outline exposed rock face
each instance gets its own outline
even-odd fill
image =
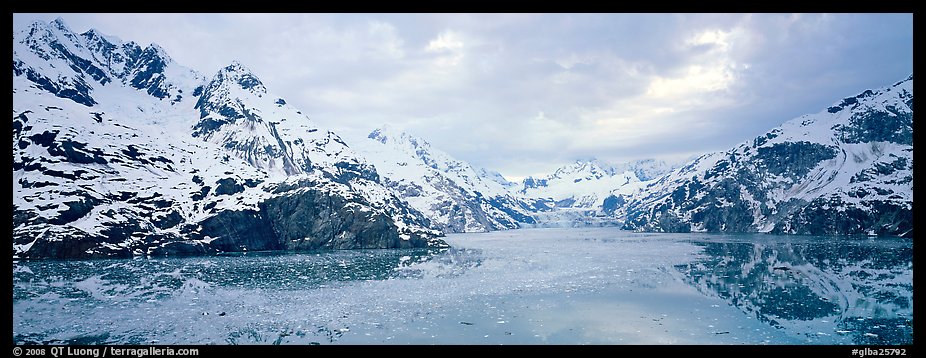
[[[232,251],[425,247],[444,246],[441,231],[468,232],[522,227],[551,222],[600,226],[622,221],[625,228],[661,232],[761,232],[826,235],[912,235],[912,185],[913,78],[844,99],[818,114],[802,116],[725,152],[707,154],[675,170],[650,159],[616,167],[594,161],[576,162],[545,178],[527,178],[520,186],[506,181],[500,174],[472,167],[409,135],[381,130],[371,133],[362,153],[393,154],[367,159],[333,132],[318,127],[305,114],[270,93],[257,76],[236,62],[207,77],[176,63],[157,45],[141,46],[92,31],[76,35],[60,19],[50,23],[36,22],[14,33],[12,138],[13,178],[13,256],[23,258],[82,258],[201,254]]]
[[[238,63],[225,67],[209,79],[172,61],[156,44],[145,48],[91,31],[75,35],[60,19],[49,24],[37,22],[14,34],[13,125],[13,256],[24,258],[87,258],[147,255],[206,254],[231,251],[428,247],[446,245],[424,216],[410,207],[380,183],[378,172],[334,133],[318,128],[309,118],[277,96],[272,96],[255,75]]]
[[[712,232],[767,232],[791,234],[836,235],[891,235],[912,236],[912,181],[913,79],[912,74],[908,79],[878,90],[867,90],[857,96],[847,98],[822,112],[797,118],[765,134],[725,152],[707,154],[657,180],[646,187],[616,215],[626,215],[625,228],[661,232],[707,231]]]
[[[363,203],[349,202],[344,198],[316,190],[310,189],[293,194],[277,196],[262,203],[261,208],[274,232],[286,249],[295,250],[328,249],[397,248],[420,247],[426,246],[426,238],[419,235],[412,236],[408,239],[400,238],[399,230],[388,216],[380,213],[362,211]],[[309,221],[314,225],[304,225]],[[401,234],[406,236],[415,234]]]

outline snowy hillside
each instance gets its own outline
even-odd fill
[[[845,98],[823,111],[791,120],[763,135],[724,152],[707,154],[651,183],[617,214],[626,216],[628,229],[683,232],[690,231],[760,232],[838,235],[912,235],[913,179],[913,75],[905,80],[877,90],[867,90],[856,96]]]
[[[500,174],[482,169],[477,169],[465,162],[455,159],[448,154],[431,146],[428,142],[386,125],[371,132],[366,139],[351,144],[372,162],[383,178],[383,182],[416,209],[422,212],[439,228],[448,232],[481,232],[493,230],[518,228],[523,224],[534,224],[532,213],[546,209],[542,202],[518,199],[508,191],[513,184],[506,181]]]
[[[623,203],[635,191],[644,186],[645,182],[667,172],[671,167],[664,162],[649,159],[630,162],[615,166],[598,160],[578,161],[560,168],[553,173],[542,178],[529,177],[523,180],[519,193],[530,198],[553,200],[558,208],[601,209],[611,214],[618,203]]]
[[[820,113],[802,116],[727,151],[706,154],[678,168],[650,159],[615,166],[596,160],[574,162],[545,177],[512,183],[496,172],[474,167],[404,132],[385,126],[350,144],[268,90],[256,75],[237,61],[208,76],[179,65],[158,45],[143,46],[92,30],[77,35],[60,19],[48,23],[38,22],[13,30],[13,257],[50,258],[129,257],[135,255],[198,254],[235,251],[376,248],[443,246],[442,232],[473,232],[539,226],[605,226],[620,222],[627,229],[652,231],[765,232],[797,234],[912,235],[912,178],[913,76],[887,87],[843,99]]]
[[[224,251],[285,249],[402,247],[444,245],[426,219],[380,184],[377,171],[333,133],[317,127],[307,116],[269,93],[257,77],[236,62],[208,78],[174,62],[158,45],[143,47],[92,31],[76,35],[59,19],[50,23],[35,22],[13,34],[13,256],[63,258],[125,256],[148,254],[196,254]]]

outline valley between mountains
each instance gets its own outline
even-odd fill
[[[821,111],[789,120],[728,150],[703,154],[681,164],[649,159],[617,164],[594,160],[570,162],[549,175],[511,183],[500,174],[457,159],[420,138],[387,125],[373,131],[365,138],[349,141],[315,123],[306,112],[287,103],[284,94],[274,94],[243,64],[235,62],[210,75],[179,65],[157,44],[144,45],[92,31],[76,34],[60,19],[48,23],[36,22],[13,33],[13,257],[66,259],[174,255],[200,255],[241,251],[446,247],[444,233],[479,232],[535,227],[613,226],[645,232],[705,232],[822,235],[913,236],[913,76],[840,99]]]

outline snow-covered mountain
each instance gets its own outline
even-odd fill
[[[517,228],[524,224],[535,224],[531,213],[548,209],[542,201],[526,200],[514,196],[509,190],[514,184],[507,181],[498,173],[476,168],[465,162],[456,159],[445,152],[432,147],[428,142],[387,125],[371,132],[366,139],[354,143],[354,147],[373,162],[385,185],[391,188],[414,208],[422,212],[440,229],[449,232],[480,232],[493,230]]]
[[[535,226],[609,225],[619,221],[628,229],[659,231],[703,231],[823,234],[912,235],[912,78],[842,100],[820,113],[802,116],[728,151],[706,154],[678,168],[650,159],[614,166],[595,160],[572,163],[545,177],[510,183],[498,173],[469,165],[405,133],[384,126],[351,146],[272,93],[244,66],[235,62],[209,77],[175,63],[158,45],[142,46],[91,30],[77,35],[59,19],[49,23],[35,22],[13,32],[13,253],[15,257],[77,258],[281,249],[422,247],[444,245],[441,231],[468,232]]]
[[[377,171],[333,133],[320,128],[304,114],[269,92],[256,76],[236,62],[209,78],[176,63],[157,44],[143,47],[92,30],[76,35],[59,19],[49,23],[35,22],[13,33],[13,256],[69,258],[281,249],[422,247],[445,245],[426,218],[382,185]]]
[[[706,154],[658,179],[644,188],[617,215],[626,215],[626,228],[655,231],[770,232],[777,233],[839,235],[912,235],[913,177],[913,75],[904,80],[878,90],[867,90],[856,96],[845,98],[819,113],[798,117],[762,135],[724,152]]]
[[[627,200],[630,195],[654,178],[669,171],[671,167],[663,161],[648,159],[614,165],[595,159],[590,160],[580,160],[557,169],[554,173],[541,178],[528,177],[523,180],[519,193],[529,198],[552,200],[558,208],[601,209],[609,214],[613,213],[615,208]]]

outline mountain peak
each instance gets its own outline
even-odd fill
[[[35,30],[45,30],[49,29],[49,24],[45,22],[37,20],[35,20],[25,27],[23,31],[27,33],[30,33]]]
[[[764,232],[813,235],[912,235],[913,89],[912,76],[891,86],[865,90],[837,101],[834,105],[817,113],[799,116],[751,140],[725,151],[705,155],[662,177],[646,188],[647,195],[635,198],[626,207],[625,228],[650,231],[681,232],[695,231],[724,232]]]
[[[84,40],[89,50],[96,52],[95,56],[102,56],[97,58],[107,59],[111,55],[111,51],[129,48],[134,48],[138,46],[133,42],[125,43],[118,37],[108,35],[95,28],[92,28],[80,35]],[[111,60],[103,61],[101,59],[101,63],[112,62]]]
[[[34,21],[20,31],[18,36],[13,35],[18,39],[14,39],[14,41],[20,41],[24,43],[33,43],[33,47],[36,42],[40,43],[49,41],[54,36],[51,31],[49,24],[41,21]],[[47,40],[39,41],[39,39],[45,38]]]
[[[169,63],[172,62],[171,57],[167,54],[166,50],[156,43],[152,43],[144,50],[154,52],[158,57],[162,58],[165,63]]]
[[[378,128],[373,130],[368,136],[369,139],[372,139],[384,144],[391,142],[396,144],[404,142],[409,142],[416,147],[421,143],[423,145],[430,145],[425,141],[417,138],[409,134],[401,128],[388,124],[384,124]]]
[[[65,22],[62,17],[58,17],[50,23],[63,30],[67,30],[69,32],[71,31]]]
[[[236,60],[229,65],[220,70],[218,76],[226,78],[238,84],[243,89],[258,93],[266,93],[267,91],[265,87],[257,76],[253,74],[253,72],[238,61]]]
[[[513,185],[497,173],[477,168],[466,162],[455,158],[448,153],[433,147],[426,141],[392,125],[385,124],[369,132],[366,140],[359,141],[354,148],[367,157],[387,184],[411,205],[431,218],[433,224],[445,231],[454,232],[476,232],[506,228],[516,228],[522,223],[535,223],[528,211],[530,204],[512,196],[509,187]]]
[[[108,37],[98,30],[94,28],[92,28],[87,31],[81,34],[83,36],[89,39],[100,39],[111,43],[114,41],[110,41],[107,37]]]
[[[477,168],[478,173],[481,177],[495,182],[502,185],[504,187],[509,188],[517,186],[517,183],[511,182],[500,173],[496,171],[483,168]]]
[[[387,134],[386,130],[383,128],[377,128],[372,131],[367,137],[370,139],[372,139],[384,144],[388,141],[389,137]]]
[[[670,167],[663,162],[650,159],[638,160],[615,165],[597,158],[583,158],[558,168],[554,173],[541,177],[528,177],[521,181],[520,193],[533,198],[548,198],[554,200],[559,207],[590,208],[605,205],[605,200],[612,196],[629,195],[649,181],[668,171]]]
[[[79,48],[83,45],[77,39],[76,35],[67,25],[61,17],[59,17],[50,23],[52,31],[58,32],[57,34],[64,37],[73,45]]]
[[[254,76],[253,71],[237,60],[233,60],[229,65],[224,67],[221,71],[225,73],[239,75],[247,75]]]
[[[247,250],[336,249],[444,246],[426,218],[381,183],[375,169],[350,149],[336,133],[316,127],[306,115],[271,95],[253,73],[237,61],[213,73],[211,79],[173,62],[158,44],[114,43],[96,29],[74,33],[59,19],[14,32],[13,55],[13,161],[14,181],[14,208],[36,223],[17,220],[12,240],[15,256],[63,258],[120,257]],[[99,165],[106,165],[106,175],[85,175]],[[31,164],[54,156],[54,167]],[[55,187],[36,191],[36,179]],[[77,201],[85,203],[76,211],[68,209]],[[287,229],[270,228],[278,223],[286,223]],[[66,225],[79,220],[79,227]]]
[[[54,21],[48,23],[41,21],[35,21],[21,31],[22,41],[27,43],[30,42],[34,44],[46,44],[57,40],[58,34],[66,34],[71,32],[63,22],[58,22],[61,18],[59,18]]]
[[[631,161],[615,167],[615,173],[631,171],[640,181],[648,181],[656,178],[670,171],[674,166],[664,161],[650,158]]]
[[[230,72],[250,72],[246,67],[237,60],[233,60],[229,65],[224,68],[225,71]]]
[[[607,175],[609,176],[614,174],[614,169],[612,165],[604,162],[596,158],[589,158],[587,159],[580,159],[575,161],[571,164],[566,165],[556,170],[554,174],[550,176],[550,179],[564,177],[571,174],[581,173],[597,177],[601,177]]]
[[[861,104],[863,99],[870,97],[878,96],[890,91],[895,88],[907,91],[912,93],[912,89],[913,74],[911,73],[906,79],[895,83],[892,86],[873,89],[868,89],[854,96],[846,97],[841,100],[836,102],[826,110],[832,114],[836,114],[845,109],[853,110]]]

